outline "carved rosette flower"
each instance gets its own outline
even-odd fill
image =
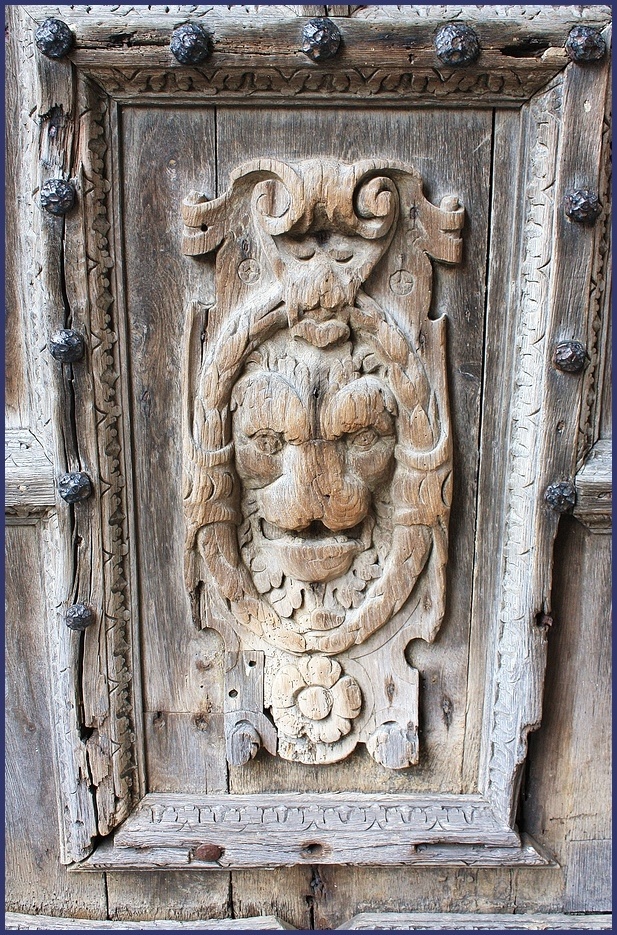
[[[360,687],[353,677],[342,674],[341,666],[335,659],[315,655],[296,663],[283,666],[275,676],[272,686],[272,712],[277,726],[282,733],[289,737],[299,738],[304,736],[316,743],[334,744],[350,732],[353,720],[360,714],[362,702]]]

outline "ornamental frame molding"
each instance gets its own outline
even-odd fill
[[[99,494],[81,504],[48,503],[41,512],[47,544],[45,574],[49,589],[49,658],[54,695],[53,734],[63,861],[73,870],[268,867],[317,862],[390,865],[548,866],[553,859],[515,827],[517,798],[529,731],[539,727],[550,612],[552,549],[559,518],[544,502],[543,491],[557,477],[572,477],[594,439],[593,394],[601,373],[597,344],[583,383],[562,381],[550,366],[550,348],[570,331],[599,333],[605,327],[607,262],[608,204],[596,228],[584,230],[575,247],[561,208],[564,191],[585,181],[608,195],[605,96],[608,67],[568,64],[559,42],[581,18],[603,27],[608,23],[608,7],[558,7],[550,25],[542,11],[534,17],[517,7],[509,22],[502,7],[470,7],[468,20],[485,40],[512,46],[521,20],[531,36],[550,35],[542,55],[505,55],[495,47],[466,72],[429,67],[430,37],[445,8],[422,7],[412,70],[406,57],[370,74],[351,59],[341,69],[298,63],[299,53],[274,52],[257,63],[238,54],[247,36],[227,10],[211,15],[223,38],[222,66],[194,69],[178,66],[167,51],[171,31],[183,20],[208,15],[196,8],[167,7],[168,13],[150,11],[148,25],[134,8],[72,7],[71,24],[78,38],[75,50],[63,62],[50,62],[25,45],[23,66],[37,91],[36,112],[23,123],[32,153],[31,231],[36,235],[29,365],[38,420],[29,429],[59,475],[67,470],[87,470]],[[512,323],[512,348],[494,351],[512,362],[507,471],[495,499],[504,505],[489,640],[478,792],[470,795],[300,794],[182,796],[146,793],[143,759],[135,538],[133,524],[126,325],[120,240],[118,109],[126,101],[286,103],[291,99],[312,104],[520,108],[520,155],[522,167],[517,195],[520,236],[505,283],[489,281],[489,301],[505,301]],[[43,349],[57,327],[73,327],[91,336],[90,369],[51,366]],[[46,178],[71,178],[77,190],[77,209],[65,219],[43,216],[35,195]],[[302,8],[267,8],[278,43],[301,31]],[[97,625],[80,636],[66,629],[65,608],[79,600],[97,608]],[[590,285],[584,295],[566,299],[561,272],[571,262],[573,248]],[[338,21],[356,37],[355,49],[370,41],[374,22],[363,8],[352,8],[352,16]],[[585,167],[576,166],[575,151],[590,126],[597,128],[591,149],[599,158]],[[65,7],[37,6],[19,13],[32,29],[50,15],[66,18]],[[217,856],[200,857],[195,850],[213,830],[224,845]],[[81,290],[68,291],[62,266],[86,271]],[[106,47],[101,38],[121,26],[133,39]],[[78,135],[84,164],[73,162]],[[498,81],[490,69],[496,61],[502,70]]]

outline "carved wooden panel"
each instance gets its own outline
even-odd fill
[[[418,677],[403,656],[412,637],[432,641],[443,618],[452,461],[444,350],[445,319],[429,320],[433,260],[459,262],[464,211],[455,197],[444,197],[438,209],[423,196],[421,178],[413,168],[381,159],[349,165],[316,158],[296,164],[261,158],[233,171],[228,192],[210,203],[197,193],[184,201],[184,253],[195,257],[216,250],[216,305],[209,311],[204,358],[193,366],[205,322],[192,307],[187,325],[185,470],[186,578],[192,594],[212,581],[218,594],[209,621],[245,660],[235,664],[226,682],[227,757],[237,767],[253,757],[262,743],[273,753],[308,764],[341,760],[362,740],[377,763],[397,770],[418,762]],[[262,712],[268,708],[277,731]]]
[[[30,457],[11,455],[13,509],[47,511],[48,646],[55,695],[53,753],[59,789],[64,861],[79,870],[218,869],[324,864],[548,867],[553,861],[515,822],[528,733],[539,725],[551,597],[552,548],[559,517],[544,497],[549,483],[571,479],[597,435],[592,416],[601,383],[596,339],[583,380],[552,367],[554,344],[606,330],[608,132],[603,125],[607,68],[569,63],[562,44],[581,12],[468,9],[483,52],[468,70],[436,66],[433,36],[444,10],[431,8],[383,32],[380,69],[365,67],[376,33],[371,7],[354,9],[342,26],[346,42],[339,63],[310,63],[297,48],[303,18],[289,8],[272,16],[267,42],[253,7],[237,22],[227,8],[194,10],[217,34],[212,62],[194,69],[171,61],[167,45],[180,11],[72,8],[76,46],[67,61],[24,60],[37,81],[38,123],[28,124],[36,165],[28,235],[32,258],[31,368],[38,423],[12,440],[35,439]],[[56,366],[43,357],[53,330],[71,325],[85,337],[84,363]],[[597,186],[603,210],[596,226],[575,226],[562,212],[567,191]],[[43,214],[36,198],[45,180],[70,178],[77,202],[64,219]],[[71,507],[59,502],[49,478],[68,470],[88,472],[94,496]],[[81,635],[66,629],[66,610],[76,601],[90,604],[96,622]],[[601,6],[584,17],[603,29],[608,13]],[[26,461],[41,481],[23,491]],[[512,36],[524,24],[530,38],[522,47]],[[36,7],[37,21],[60,9]]]

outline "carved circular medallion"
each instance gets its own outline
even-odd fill
[[[391,291],[395,294],[401,296],[410,294],[413,290],[414,286],[414,282],[412,274],[408,271],[403,269],[399,269],[390,276],[389,283]]]
[[[250,258],[241,262],[238,267],[238,277],[247,284],[253,284],[260,278],[261,272],[260,266],[257,260]]]

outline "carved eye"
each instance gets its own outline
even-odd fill
[[[258,432],[252,437],[252,441],[259,451],[265,454],[273,455],[279,452],[283,446],[283,440],[279,434],[271,430],[266,429]]]
[[[340,264],[348,263],[352,259],[353,255],[353,251],[346,249],[334,249],[329,251],[330,257]]]
[[[350,437],[350,443],[353,447],[363,451],[371,448],[380,437],[377,431],[371,427],[363,428]]]

